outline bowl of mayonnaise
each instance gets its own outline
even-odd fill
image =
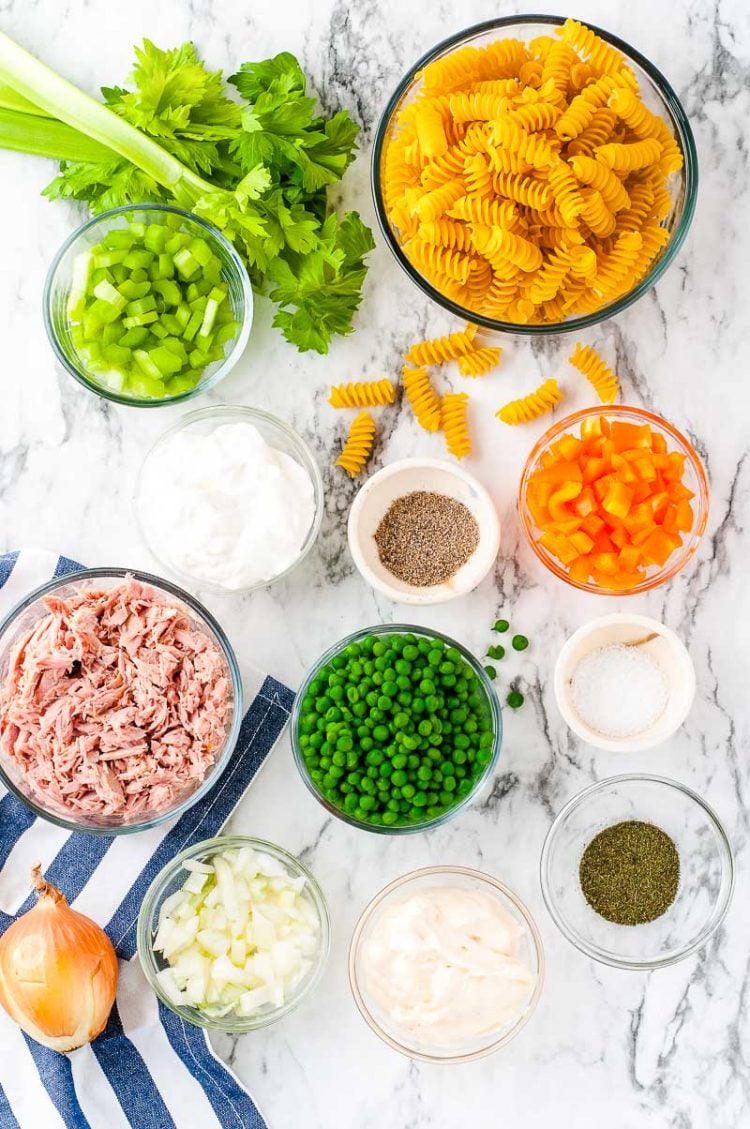
[[[436,866],[414,871],[393,881],[374,897],[357,922],[350,946],[349,967],[351,989],[360,1012],[375,1033],[391,1047],[413,1059],[443,1063],[459,1063],[487,1056],[513,1039],[530,1018],[541,994],[544,972],[544,956],[540,933],[527,907],[508,887],[491,875],[461,866]]]

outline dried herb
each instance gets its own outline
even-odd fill
[[[416,491],[395,499],[375,531],[375,540],[381,562],[390,573],[406,583],[419,587],[443,583],[452,577],[468,560],[479,544],[479,527],[471,511],[461,502],[448,496],[429,491]]]
[[[596,912],[609,921],[627,925],[636,925],[651,921],[662,915],[674,901],[678,890],[680,869],[678,853],[674,843],[666,833],[653,824],[632,820],[615,824],[598,833],[585,849],[580,861],[579,876],[582,891],[587,901]]]

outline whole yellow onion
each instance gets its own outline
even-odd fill
[[[102,929],[89,918],[70,908],[63,894],[43,878],[40,866],[35,866],[31,876],[39,899],[34,907],[12,924],[0,938],[0,1004],[23,1031],[40,1043],[59,1052],[70,1051],[94,1039],[105,1027],[115,998],[118,972],[117,959],[112,943]]]

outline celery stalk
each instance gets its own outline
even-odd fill
[[[104,162],[113,160],[115,156],[112,150],[63,123],[54,119],[16,111],[0,107],[0,148],[58,160]]]
[[[50,116],[37,107],[31,102],[6,85],[0,83],[0,108],[17,111],[36,116],[45,117]]]
[[[189,170],[156,142],[61,76],[21,47],[4,33],[0,31],[0,81],[45,113],[63,122],[116,153],[140,168],[173,194],[179,203],[190,208],[197,199],[215,191],[210,184]],[[35,152],[33,136],[29,136],[25,151]],[[20,148],[19,139],[13,148]]]

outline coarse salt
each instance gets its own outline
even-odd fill
[[[638,646],[615,643],[593,650],[583,657],[574,669],[571,679],[571,700],[577,714],[588,727],[604,736],[615,738],[635,737],[652,727],[665,710],[669,695],[668,684],[663,669],[653,657]]]

